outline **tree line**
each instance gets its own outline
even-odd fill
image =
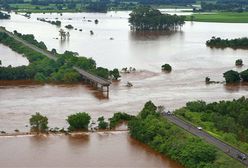
[[[228,40],[230,39],[222,39],[219,37],[215,38],[217,37],[212,37],[211,39],[206,42],[206,45],[210,47],[220,48],[224,48],[228,47],[236,49],[248,49],[248,39],[247,37],[232,39]]]
[[[185,23],[185,16],[179,16],[175,15],[163,14],[158,10],[147,6],[143,6],[135,9],[131,12],[129,20],[131,30],[136,31],[174,31],[182,27]]]
[[[230,101],[222,101],[210,103],[207,103],[203,101],[199,101],[187,102],[186,107],[176,111],[176,114],[193,123],[201,126],[205,129],[218,135],[218,137],[225,141],[234,145],[247,152],[248,152],[248,98],[242,97],[238,99],[234,99]]]
[[[103,116],[99,117],[97,120],[98,125],[94,125],[96,124],[95,122],[91,120],[91,116],[88,113],[84,112],[77,112],[79,113],[72,114],[68,116],[66,120],[69,126],[67,129],[62,128],[62,129],[56,128],[58,129],[50,128],[49,130],[48,122],[48,118],[45,116],[39,113],[33,114],[29,120],[29,122],[31,127],[30,128],[32,132],[39,132],[43,133],[52,132],[65,132],[84,131],[93,130],[93,126],[94,128],[95,129],[106,130],[110,130],[115,129],[117,125],[123,122],[127,122],[134,118],[134,116],[121,112],[114,113],[112,117],[108,119],[109,121],[108,123]]]
[[[201,1],[201,5],[202,11],[225,11],[240,12],[247,11],[248,9],[248,1],[246,0],[217,0],[216,2],[210,1],[208,1],[204,0],[206,1]]]
[[[58,54],[54,48],[51,52],[57,57],[57,60],[55,61],[48,58],[44,55],[31,49],[20,42],[17,41],[4,32],[0,32],[0,43],[1,43],[9,47],[16,52],[24,55],[30,62],[28,66],[10,67],[12,66],[4,67],[0,67],[0,80],[35,80],[41,82],[62,82],[69,83],[82,81],[82,78],[80,74],[71,67],[75,66],[78,67],[96,75],[102,77],[106,79],[118,79],[120,76],[118,69],[111,70],[111,71],[105,68],[96,66],[96,62],[91,58],[81,57],[76,53],[68,51],[66,51],[62,54]],[[17,32],[15,32],[16,35],[30,43],[42,49],[46,49],[47,48],[43,42],[39,42],[35,40],[33,35],[23,35]]]

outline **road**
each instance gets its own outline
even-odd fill
[[[235,159],[239,161],[248,167],[248,160],[244,160],[244,161],[237,158],[238,154],[242,154],[242,152],[235,148],[236,147],[231,146],[220,140],[212,136],[206,132],[202,130],[198,130],[196,127],[191,124],[186,122],[179,118],[173,115],[164,115],[167,119],[178,126],[195,135],[216,146],[217,147],[225,153]],[[247,153],[246,156],[248,156]]]
[[[35,51],[40,53],[49,58],[55,60],[57,60],[57,57],[51,53],[49,52],[39,48],[32,44],[31,44],[15,35],[12,33],[6,30],[2,27],[0,27],[0,32],[4,32],[8,34],[11,37],[15,39],[15,40],[20,42],[24,45]],[[80,69],[74,66],[73,69],[74,69],[79,73],[90,80],[100,84],[103,86],[108,86],[112,83],[111,82],[98,76],[89,73],[84,70]]]
[[[22,39],[18,37],[12,33],[8,31],[1,27],[0,28],[0,32],[4,32],[8,34],[9,36],[13,38],[17,41],[21,42],[21,43],[37,52],[38,52],[46,56],[51,59],[56,60],[58,59],[53,55],[53,54],[41,49],[37,47],[32,44],[29,43]]]

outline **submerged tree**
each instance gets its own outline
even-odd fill
[[[84,129],[88,129],[88,125],[90,122],[91,117],[86,113],[84,112],[81,112],[68,116],[67,120],[66,120],[69,124],[69,130],[73,131],[78,130]]]
[[[240,82],[241,78],[240,80],[240,76],[238,72],[231,70],[228,71],[223,74],[223,75],[226,81],[226,83],[235,83]]]
[[[181,16],[165,14],[162,14],[159,10],[151,8],[152,7],[139,7],[132,11],[132,12],[130,15],[129,22],[131,25],[131,30],[136,31],[174,31],[180,28],[184,25],[185,16]]]
[[[47,130],[48,126],[47,127],[48,123],[48,118],[45,116],[43,116],[39,113],[34,114],[36,115],[32,115],[29,121],[30,121],[31,129],[32,130],[38,132],[45,132]]]

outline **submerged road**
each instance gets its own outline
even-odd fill
[[[9,36],[13,38],[17,41],[22,43],[24,45],[35,51],[40,53],[47,57],[56,61],[57,59],[57,57],[51,53],[45,50],[39,48],[32,44],[31,44],[17,36],[10,32],[5,29],[6,28],[0,27],[0,32],[4,32],[5,33]],[[73,69],[75,70],[86,78],[89,79],[94,82],[101,84],[103,86],[108,86],[112,83],[111,82],[98,76],[92,74],[82,69],[80,69],[74,66]]]
[[[206,132],[202,130],[197,129],[196,127],[191,124],[186,122],[179,118],[173,115],[164,115],[168,120],[180,127],[184,129],[192,134],[197,136],[214,145],[224,152],[225,153],[235,159],[239,161],[248,167],[248,160],[242,160],[237,157],[237,156],[241,154],[245,154],[247,157],[248,155],[242,152],[236,148],[227,144],[224,142],[212,136]]]

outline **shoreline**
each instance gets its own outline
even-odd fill
[[[118,129],[116,130],[104,130],[88,131],[82,131],[66,132],[53,132],[49,131],[45,133],[31,132],[24,132],[8,133],[0,133],[0,138],[3,137],[19,137],[19,136],[23,137],[26,136],[24,137],[31,136],[42,136],[57,135],[61,136],[62,135],[76,136],[78,135],[94,133],[113,133],[124,132],[128,132],[127,128],[126,130],[122,129],[118,130]]]

